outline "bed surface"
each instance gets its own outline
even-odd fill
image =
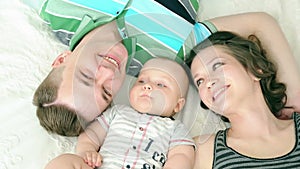
[[[35,108],[31,103],[34,90],[50,70],[52,62],[59,53],[67,49],[67,47],[58,42],[48,28],[39,18],[35,11],[22,3],[20,0],[0,0],[0,30],[1,34],[0,39],[1,43],[0,48],[0,105],[1,109],[0,116],[0,169],[40,169],[44,167],[47,162],[59,154],[67,152],[73,152],[76,142],[76,138],[70,138],[49,134],[40,126],[35,114]],[[297,0],[235,0],[201,0],[200,20],[223,15],[248,11],[264,11],[274,16],[279,22],[293,50],[298,65],[300,65],[300,50],[299,45],[300,39],[300,2]],[[190,124],[192,134],[194,135],[200,132],[209,133],[222,126],[218,126],[218,120],[201,110],[200,113],[187,117],[183,117],[184,122]],[[190,93],[189,98],[195,98],[197,94]],[[186,109],[190,109],[192,105],[188,105]],[[203,125],[207,128],[202,129]]]

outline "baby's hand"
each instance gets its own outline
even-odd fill
[[[91,167],[93,168],[98,167],[102,164],[102,157],[98,152],[94,151],[86,151],[88,152],[84,152],[86,153],[81,155],[83,155],[83,158],[85,162],[86,163]]]
[[[292,97],[291,99],[287,101],[287,106],[290,105],[292,105],[294,109],[294,112],[300,113],[300,100],[299,102],[300,98],[300,91],[298,92],[297,92],[293,95],[295,95],[293,99]]]
[[[285,109],[282,109],[279,116],[277,117],[280,119],[291,119],[294,112],[300,113],[300,90],[299,92],[295,92],[292,94],[288,94],[288,96],[290,96],[287,100],[287,102],[284,108]]]
[[[286,107],[280,111],[280,116],[279,114],[278,118],[283,120],[292,119],[292,116],[295,111],[293,108],[294,107]]]

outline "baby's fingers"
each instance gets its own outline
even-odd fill
[[[98,167],[102,164],[102,159],[101,155],[97,152],[88,152],[87,151],[85,160],[88,165],[93,168]]]
[[[276,116],[280,119],[284,119],[282,120],[291,119],[293,115],[293,114],[295,111],[293,107],[284,107],[286,108],[282,109],[279,115],[280,116]]]
[[[86,151],[84,160],[89,166],[94,168],[96,166],[94,164],[96,160],[95,160],[97,156],[98,155],[95,155],[99,153],[89,152],[87,152]]]
[[[96,159],[95,163],[94,163],[96,167],[97,167],[101,166],[102,162],[102,157],[99,153],[96,158]]]

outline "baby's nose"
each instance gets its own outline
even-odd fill
[[[152,90],[152,89],[151,85],[147,84],[146,83],[143,87],[144,90]]]

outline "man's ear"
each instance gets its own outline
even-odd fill
[[[181,111],[183,108],[185,104],[185,98],[179,98],[177,102],[177,104],[174,109],[174,113],[175,111],[176,113]]]
[[[66,51],[62,53],[58,56],[57,57],[52,64],[52,68],[54,68],[65,62],[66,57],[67,57],[73,52],[69,51]]]

